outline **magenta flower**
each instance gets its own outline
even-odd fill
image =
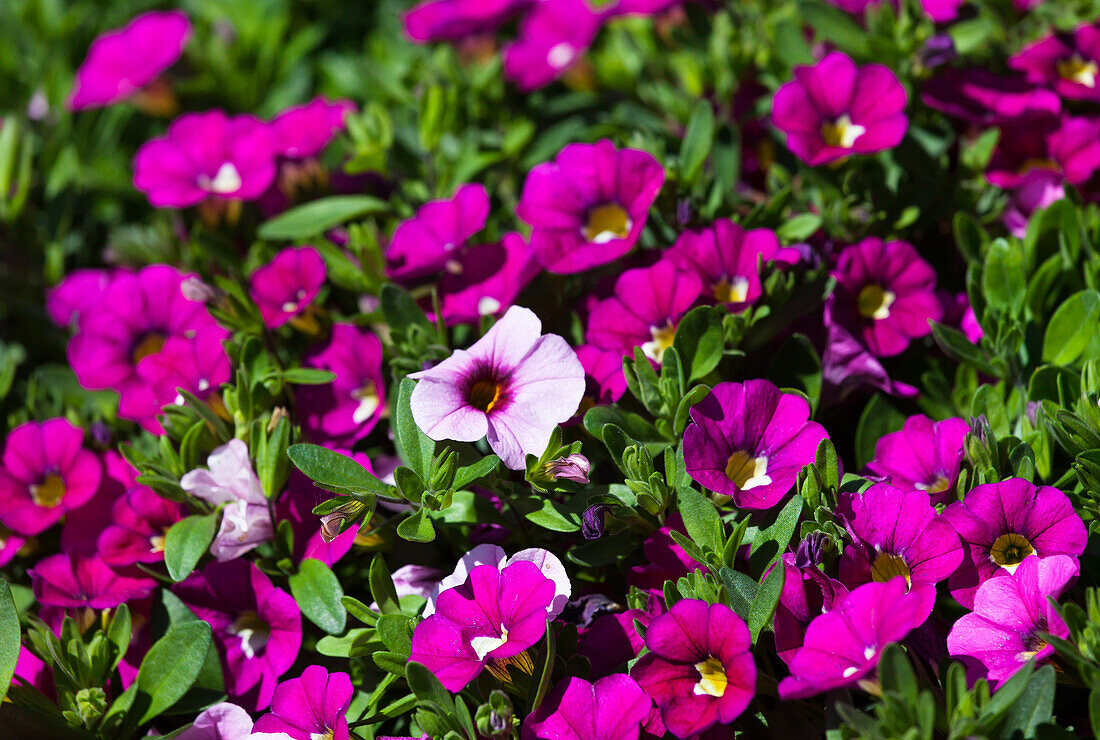
[[[247,711],[241,707],[227,702],[221,702],[213,705],[202,711],[196,718],[192,725],[181,733],[175,736],[175,740],[247,740],[252,736],[253,722]]]
[[[804,644],[805,630],[815,617],[830,610],[848,594],[848,589],[841,583],[824,574],[813,562],[799,563],[795,553],[787,553],[782,556],[781,564],[786,570],[784,583],[774,616],[774,631],[776,651],[780,658],[789,665],[794,656]]]
[[[477,323],[481,317],[497,314],[511,306],[519,294],[541,270],[541,265],[531,248],[518,233],[507,233],[499,243],[480,245],[468,248],[447,263],[447,269],[439,283],[442,316],[448,325],[460,323]]]
[[[185,516],[186,510],[182,504],[163,498],[145,486],[135,485],[113,503],[111,509],[112,523],[99,534],[97,548],[104,561],[112,567],[120,568],[140,563],[154,563],[163,561],[166,530]]]
[[[702,732],[716,724],[730,724],[745,710],[755,693],[756,671],[751,652],[751,637],[743,620],[724,604],[709,605],[702,600],[686,599],[676,603],[669,611],[653,620],[647,627],[645,641],[650,651],[634,665],[631,675],[660,708],[661,719],[668,730],[677,737],[686,738]]]
[[[310,246],[284,248],[267,264],[253,272],[250,279],[250,295],[257,304],[264,322],[268,327],[275,328],[284,324],[305,311],[316,297],[326,278],[325,264],[319,252]]]
[[[578,60],[595,38],[607,14],[594,9],[584,0],[540,0],[520,24],[518,38],[504,49],[504,72],[506,77],[514,81],[521,90],[530,91],[549,84],[562,75]]]
[[[619,259],[634,247],[644,228],[648,211],[664,181],[664,171],[659,162],[646,152],[633,149],[618,149],[607,139],[594,144],[569,144],[560,151],[554,161],[536,165],[528,175],[515,213],[532,226],[531,246],[549,272],[563,274],[581,272]]]
[[[16,534],[5,525],[0,524],[0,567],[4,566],[13,559],[26,542],[26,538]]]
[[[1010,67],[1025,73],[1029,81],[1051,88],[1064,98],[1076,100],[1100,101],[1100,89],[1097,84],[1100,73],[1100,28],[1092,25],[1081,25],[1072,34],[1060,34],[1047,37],[1026,47],[1009,58]]]
[[[458,255],[472,236],[484,228],[489,214],[490,204],[488,193],[481,184],[467,184],[458,188],[451,200],[430,201],[421,207],[414,218],[402,222],[395,231],[386,250],[389,274],[396,279],[407,280],[443,270],[447,263]]]
[[[947,521],[936,513],[928,493],[918,490],[906,491],[884,483],[876,483],[862,493],[846,494],[841,497],[838,511],[852,539],[841,556],[839,567],[840,579],[849,590],[869,581],[886,582],[899,575],[904,577],[909,592],[923,600],[923,618],[931,614],[936,599],[936,584],[948,578],[963,561],[963,550],[958,536]]]
[[[323,666],[314,665],[306,668],[299,678],[284,681],[275,689],[271,704],[271,711],[257,720],[253,729],[256,733],[282,733],[293,740],[313,740],[320,737],[329,740],[349,740],[348,722],[345,715],[355,692],[349,674],[341,672],[329,673]]]
[[[1045,662],[1053,656],[1055,649],[1040,636],[1044,632],[1068,640],[1069,630],[1047,597],[1058,598],[1076,577],[1079,569],[1076,559],[1062,555],[1039,558],[1033,555],[1024,558],[1010,577],[991,579],[981,584],[974,595],[973,612],[957,619],[946,639],[950,655],[963,659],[973,677],[987,677],[995,689],[1032,659],[1039,663]]]
[[[627,387],[623,367],[623,355],[621,351],[603,349],[586,343],[575,350],[585,371],[586,379],[586,390],[581,405],[581,410],[585,411],[593,405],[615,403],[625,392]]]
[[[98,554],[85,554],[72,552],[55,554],[40,560],[30,572],[34,594],[39,603],[65,608],[75,608],[110,609],[122,603],[148,596],[156,586],[156,581],[147,577],[129,577],[118,574],[108,566]]]
[[[641,726],[650,713],[652,701],[633,679],[623,674],[615,674],[590,683],[582,678],[571,677],[561,681],[545,699],[537,711],[529,715],[523,723],[521,740],[558,740],[566,737],[572,740],[638,740]]]
[[[510,469],[523,469],[526,454],[541,455],[555,426],[569,419],[577,409],[584,391],[584,371],[573,350],[563,338],[554,334],[541,335],[541,321],[530,309],[514,306],[468,350],[456,350],[451,356],[432,368],[408,376],[419,381],[412,393],[411,404],[414,421],[432,439],[472,442],[487,436],[490,447]]]
[[[77,111],[88,108],[107,106],[132,96],[151,83],[180,57],[191,35],[191,25],[186,15],[180,11],[148,12],[136,17],[125,27],[105,33],[94,40],[83,63],[77,71],[68,104],[70,110]]]
[[[941,319],[942,307],[935,293],[936,275],[934,270],[907,241],[884,242],[876,237],[870,237],[841,251],[834,274],[838,280],[835,294],[834,317],[861,337],[871,352],[880,357],[896,355],[904,351],[911,339],[927,336],[931,331],[928,321]]]
[[[1026,235],[1027,227],[1031,217],[1037,211],[1045,209],[1066,196],[1065,181],[1061,173],[1044,169],[1032,169],[1016,187],[1002,216],[1002,220],[1010,234],[1019,239],[1023,239]],[[969,313],[973,315],[972,308]]]
[[[55,524],[68,512],[78,508],[94,496],[102,478],[102,467],[95,454],[83,448],[84,432],[61,417],[40,422],[29,421],[18,426],[9,433],[5,444],[0,471],[0,523],[21,535],[30,536],[38,534]]]
[[[325,369],[334,372],[337,377],[329,384],[297,387],[295,394],[301,412],[303,428],[311,439],[318,442],[328,442],[341,446],[349,446],[366,436],[375,426],[383,411],[385,392],[382,369],[382,344],[375,334],[350,324],[338,323],[333,325],[330,343],[321,350],[312,350],[303,363],[309,367]]]
[[[684,454],[687,471],[695,482],[716,493],[732,497],[735,507],[761,509],[770,508],[780,502],[790,490],[803,466],[814,461],[819,443],[828,436],[823,426],[809,420],[810,410],[808,402],[800,396],[782,393],[772,382],[760,379],[743,383],[725,382],[717,384],[707,396],[690,409],[691,421],[684,433]]]
[[[781,247],[775,233],[767,229],[756,229],[749,231],[726,219],[719,219],[703,230],[683,232],[666,255],[677,265],[696,273],[703,282],[703,291],[719,303],[731,304],[735,310],[755,302],[761,296],[761,282],[757,262],[768,263],[774,261],[787,264],[796,263],[800,258],[796,249]]]
[[[838,312],[836,306],[836,292],[826,299],[823,318],[826,331],[826,344],[821,354],[823,385],[822,396],[823,402],[838,403],[852,392],[864,386],[871,386],[892,395],[908,398],[918,395],[918,388],[891,378],[879,359],[842,323],[834,317],[839,312],[847,322],[851,320],[844,311]]]
[[[936,422],[922,414],[908,417],[900,431],[885,435],[876,442],[874,459],[867,464],[867,471],[901,490],[924,491],[931,495],[934,504],[947,503],[955,499],[951,493],[956,485],[965,451],[964,444],[970,425],[958,417]]]
[[[620,666],[636,657],[645,646],[644,640],[638,633],[634,625],[635,619],[647,626],[651,619],[651,614],[640,609],[628,609],[622,612],[602,614],[594,619],[589,626],[580,632],[577,653],[589,660],[591,669],[589,678],[600,678],[617,673]]]
[[[69,328],[78,321],[80,315],[87,310],[93,310],[111,282],[112,272],[108,270],[94,269],[79,269],[71,272],[54,288],[47,290],[46,309],[52,321],[59,327]]]
[[[259,481],[252,467],[247,446],[238,438],[213,450],[208,459],[208,470],[198,469],[188,472],[181,478],[180,486],[191,495],[215,505],[223,504],[220,530],[211,545],[210,550],[219,563],[235,559],[274,537],[274,530],[268,506]]]
[[[420,43],[444,40],[456,41],[472,35],[490,33],[513,17],[532,5],[535,0],[426,0],[419,3],[406,13],[404,18],[406,32],[409,38]]]
[[[65,552],[77,550],[84,552],[96,551],[98,535],[112,523],[111,509],[116,500],[124,496],[127,490],[135,486],[138,473],[119,453],[109,450],[100,456],[103,473],[96,493],[81,506],[66,513],[61,530],[60,549]]]
[[[991,183],[1008,190],[1022,186],[1038,172],[1058,175],[1074,184],[1084,184],[1100,167],[1100,142],[1097,138],[1100,125],[1095,120],[1081,117],[1023,119],[1002,125],[997,147],[990,161],[987,177]]]
[[[679,268],[671,259],[662,259],[651,266],[626,270],[616,279],[614,295],[597,303],[590,312],[585,340],[598,348],[614,351],[620,356],[633,354],[634,347],[640,347],[645,355],[655,363],[660,363],[665,351],[672,346],[676,326],[682,317],[694,304],[702,292],[702,281],[694,272]]]
[[[254,564],[240,559],[224,563],[211,563],[184,581],[172,587],[172,591],[191,608],[198,617],[211,625],[223,667],[227,694],[249,708],[262,709],[269,705],[278,679],[295,662],[302,639],[301,615],[293,597],[275,586]]]
[[[777,689],[782,700],[799,699],[857,683],[876,668],[882,650],[890,643],[902,640],[926,618],[921,598],[915,594],[908,593],[905,578],[898,576],[885,583],[875,582],[867,583],[852,591],[829,611],[816,617],[806,629],[803,645],[789,662],[791,675],[781,680]]]
[[[436,602],[436,612],[416,626],[412,639],[411,661],[419,662],[431,670],[444,686],[454,692],[460,691],[486,667],[496,675],[508,675],[504,661],[516,658],[542,638],[547,626],[547,611],[554,597],[554,583],[543,575],[536,565],[528,561],[518,561],[499,569],[492,565],[473,566],[464,585],[442,591]]]
[[[976,589],[989,578],[1010,576],[1028,555],[1035,554],[1043,558],[1058,555],[1080,556],[1084,551],[1087,540],[1087,529],[1064,492],[1049,486],[1035,486],[1023,479],[1014,478],[1000,483],[978,485],[969,491],[962,501],[955,502],[942,511],[942,515],[955,529],[964,544],[964,561],[947,582],[953,595],[964,607],[972,608]]]
[[[155,208],[182,208],[196,205],[207,200],[251,200],[259,197],[273,183],[276,171],[275,144],[267,124],[251,116],[229,117],[219,109],[206,112],[184,114],[170,124],[166,136],[150,140],[138,150],[133,163],[135,188],[145,193]]]
[[[1020,76],[1001,76],[982,68],[959,69],[950,67],[925,83],[922,94],[922,102],[934,109],[968,122],[983,126],[996,125],[1023,118],[1056,115],[1061,111],[1061,101],[1053,92],[1033,85]]]
[[[344,130],[348,114],[355,111],[355,104],[345,100],[330,102],[322,97],[318,97],[308,103],[288,108],[279,113],[269,124],[269,130],[274,140],[274,152],[285,159],[300,160],[318,156],[338,133]]]
[[[691,558],[672,538],[670,532],[674,530],[686,536],[686,531],[680,513],[674,513],[666,519],[665,525],[652,532],[642,543],[642,550],[646,564],[632,567],[626,577],[626,584],[640,588],[660,591],[666,581],[674,581],[693,572],[705,570],[705,566]]]
[[[856,154],[867,154],[889,149],[900,143],[907,129],[908,121],[904,111],[907,100],[905,90],[889,67],[874,64],[858,67],[851,58],[839,52],[831,52],[815,65],[795,67],[793,80],[780,87],[773,98],[772,119],[775,126],[786,134],[788,148],[812,167]]]
[[[553,619],[563,610],[571,594],[571,584],[563,565],[558,558],[547,550],[540,548],[530,548],[519,551],[509,558],[503,548],[492,544],[480,544],[465,554],[458,562],[454,571],[434,584],[426,596],[427,601],[422,614],[426,617],[435,613],[437,600],[442,592],[459,587],[466,583],[473,568],[483,565],[489,565],[501,570],[515,562],[532,562],[544,576],[554,584],[554,593],[547,610],[548,618]]]

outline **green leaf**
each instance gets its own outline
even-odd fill
[[[1100,737],[1100,691],[1093,689],[1090,693],[1088,699],[1088,705],[1090,724],[1095,737]]]
[[[729,606],[743,619],[747,620],[759,589],[759,584],[746,574],[728,567],[720,568],[719,574],[725,586],[729,599]]]
[[[549,498],[542,498],[540,508],[525,515],[528,520],[541,527],[551,531],[567,533],[576,532],[581,529],[581,517],[576,512],[570,511],[563,505]]]
[[[776,230],[776,234],[782,242],[787,243],[803,241],[813,235],[821,226],[823,221],[820,215],[811,213],[803,213],[785,220]]]
[[[1050,319],[1044,335],[1042,354],[1043,361],[1065,366],[1077,359],[1084,351],[1095,335],[1100,318],[1100,293],[1092,290],[1083,290],[1071,296],[1059,306]]]
[[[913,668],[903,648],[895,643],[891,643],[884,648],[881,654],[878,669],[881,683],[884,691],[893,691],[898,693],[902,696],[912,705],[916,703],[919,687]]]
[[[436,677],[422,664],[415,662],[409,662],[404,672],[410,689],[420,702],[435,705],[441,709],[443,714],[451,714],[454,710],[454,703],[451,695]]]
[[[1019,699],[1013,703],[1006,716],[1006,721],[1001,738],[1012,738],[1017,732],[1020,737],[1028,738],[1033,737],[1038,726],[1050,720],[1052,716],[1056,684],[1055,669],[1050,665],[1046,665],[1035,671]]]
[[[290,576],[289,581],[291,591],[303,614],[318,627],[330,634],[337,634],[344,631],[347,613],[341,601],[344,594],[338,579],[324,562],[314,558],[307,558],[302,561],[296,574]]]
[[[198,562],[209,548],[214,536],[217,512],[204,515],[188,516],[172,525],[166,533],[164,548],[165,565],[172,580],[179,582],[185,579],[195,568]]]
[[[468,466],[460,467],[456,472],[453,484],[453,488],[457,490],[463,489],[472,483],[488,475],[499,466],[500,460],[498,456],[491,454]]]
[[[747,623],[754,644],[763,630],[770,623],[780,596],[783,586],[786,572],[784,567],[777,565],[768,574],[760,584],[750,604]]]
[[[435,531],[430,519],[425,516],[425,509],[419,508],[416,512],[404,519],[397,527],[397,534],[404,539],[415,542],[429,542],[435,539]]]
[[[717,539],[720,523],[719,515],[713,503],[707,498],[693,488],[685,487],[678,490],[678,507],[688,534],[694,542],[704,549],[718,552],[722,544]]]
[[[300,471],[316,483],[327,489],[337,492],[352,490],[386,493],[390,492],[390,487],[380,481],[360,464],[348,456],[317,445],[301,443],[290,446],[286,452],[291,460]]]
[[[981,278],[982,290],[990,306],[1008,312],[1015,312],[1022,304],[1027,286],[1023,253],[1018,242],[1002,239],[995,239],[989,246]]]
[[[401,608],[392,577],[382,553],[375,553],[372,560],[369,571],[369,579],[370,591],[373,598],[382,614],[401,614]]]
[[[407,378],[402,379],[399,389],[398,400],[394,424],[398,451],[411,468],[420,474],[422,479],[427,480],[430,476],[435,447],[435,442],[420,430],[414,420],[410,403],[411,396],[416,384],[414,380]]]
[[[705,376],[715,368],[722,358],[723,340],[722,323],[715,308],[702,306],[694,309],[684,316],[676,327],[673,345],[680,358],[689,382]]]
[[[758,531],[751,545],[749,570],[751,574],[762,574],[773,564],[779,561],[791,540],[798,525],[803,506],[804,500],[800,495],[793,495],[778,513],[770,525]]]
[[[8,583],[0,578],[0,702],[2,702],[14,674],[20,651],[20,642],[21,632],[18,611]]]
[[[715,129],[715,120],[710,101],[705,98],[698,102],[693,110],[686,129],[680,151],[680,163],[681,176],[684,182],[690,184],[696,180],[709,153],[713,144]]]
[[[142,725],[165,711],[182,698],[194,683],[198,676],[212,642],[212,632],[209,623],[195,621],[172,626],[165,635],[152,646],[141,663],[135,683],[138,687],[132,710],[142,711],[137,725]]]
[[[388,283],[382,286],[379,298],[381,311],[392,331],[404,334],[413,326],[419,326],[429,332],[435,332],[424,311],[408,292],[397,286]]]
[[[294,384],[305,385],[322,385],[332,382],[336,377],[335,373],[328,370],[314,368],[298,367],[280,371],[279,375],[285,382]]]
[[[850,15],[839,8],[817,2],[800,2],[798,6],[799,14],[814,30],[817,36],[832,42],[842,50],[857,58],[870,56],[870,36]]]
[[[111,616],[106,632],[107,640],[116,648],[112,668],[117,667],[128,650],[132,636],[132,621],[128,606],[124,603],[116,607]]]
[[[989,362],[980,348],[974,344],[959,330],[936,322],[931,322],[931,329],[933,337],[939,347],[949,356],[961,362],[967,363],[984,374],[998,377],[999,373]]]
[[[286,211],[260,225],[257,233],[260,238],[268,241],[297,240],[322,234],[332,228],[364,215],[383,213],[389,210],[389,204],[385,201],[367,195],[336,195],[309,202]]]

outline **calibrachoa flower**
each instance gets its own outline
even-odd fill
[[[942,307],[935,293],[936,275],[934,270],[907,241],[884,242],[876,237],[870,237],[841,251],[835,273],[837,284],[833,309],[835,318],[859,335],[873,354],[880,356],[891,356],[903,352],[911,340],[930,334],[929,320],[939,320],[942,316]]]
[[[111,508],[112,523],[98,535],[98,550],[106,563],[113,567],[123,567],[139,563],[154,563],[163,561],[166,531],[186,514],[186,510],[182,504],[163,498],[147,487],[136,485],[127,491],[125,495],[115,501]]]
[[[990,182],[999,187],[1010,189],[1021,187],[1036,173],[1053,173],[1074,184],[1084,184],[1100,167],[1100,143],[1097,139],[1100,123],[1092,119],[1083,117],[1047,117],[1022,120],[1002,125],[997,146],[990,161],[987,176]]]
[[[1100,89],[1097,84],[1100,73],[1100,28],[1092,25],[1082,25],[1071,34],[1062,34],[1050,36],[1026,47],[1009,59],[1009,66],[1025,73],[1030,82],[1052,87],[1055,92],[1068,99],[1100,101]]]
[[[247,711],[237,705],[227,702],[222,702],[211,706],[199,714],[192,725],[176,736],[176,740],[247,740],[252,736],[253,722]]]
[[[576,348],[576,353],[584,368],[586,376],[586,389],[581,406],[582,412],[594,405],[615,403],[625,392],[627,387],[623,368],[623,354],[619,351],[602,349],[593,345],[586,344]]]
[[[395,231],[386,250],[389,274],[396,279],[407,280],[443,270],[447,263],[458,255],[472,236],[484,228],[489,214],[490,202],[486,189],[480,183],[460,186],[452,199],[431,201],[420,207],[415,217],[402,222]]]
[[[426,617],[435,612],[437,599],[442,592],[458,587],[466,583],[470,570],[481,565],[490,565],[500,570],[514,563],[523,561],[533,563],[545,577],[554,583],[554,593],[547,610],[548,617],[552,619],[562,612],[571,594],[571,584],[564,567],[559,559],[547,550],[539,548],[531,548],[519,551],[509,558],[503,548],[492,544],[481,544],[466,553],[458,562],[454,571],[436,583],[427,595],[427,603],[422,614]]]
[[[13,559],[26,542],[26,538],[16,534],[5,525],[0,524],[0,567],[4,566]]]
[[[923,600],[923,615],[926,619],[935,606],[936,584],[948,578],[962,562],[963,554],[958,535],[944,518],[937,515],[928,493],[919,490],[907,491],[879,482],[862,493],[844,494],[837,509],[852,539],[841,556],[839,567],[840,579],[849,590],[869,581],[886,582],[899,575],[904,578],[910,592]]]
[[[250,279],[250,294],[258,306],[266,326],[273,328],[283,325],[306,310],[316,297],[326,278],[325,264],[319,252],[311,246],[284,248],[267,264],[253,272]]]
[[[569,144],[560,151],[554,161],[536,165],[528,175],[515,213],[532,226],[531,245],[548,271],[563,274],[581,272],[619,259],[634,247],[645,225],[648,211],[664,181],[664,169],[649,153],[633,149],[618,149],[607,139],[593,144]]]
[[[776,607],[773,624],[776,650],[781,659],[789,664],[804,642],[805,630],[815,617],[830,610],[848,594],[848,589],[842,584],[826,575],[813,562],[799,563],[795,553],[785,553],[775,567],[784,567],[786,572],[780,599]]]
[[[797,250],[781,247],[774,232],[767,229],[756,229],[749,231],[726,219],[719,219],[703,230],[683,232],[666,255],[681,267],[694,271],[703,281],[703,291],[719,303],[730,304],[738,308],[755,302],[761,296],[761,284],[758,263],[778,262],[792,264],[800,260]]]
[[[219,328],[215,330],[205,331],[190,337],[173,336],[166,339],[160,351],[139,360],[136,366],[136,373],[143,386],[153,392],[149,413],[155,413],[163,405],[169,403],[180,405],[184,403],[184,399],[177,389],[183,388],[215,408],[222,402],[218,393],[222,384],[229,380],[231,369],[223,342],[228,338],[229,333]]]
[[[35,597],[40,603],[65,608],[75,608],[110,609],[120,604],[149,595],[156,586],[156,581],[147,577],[131,577],[120,575],[110,568],[98,554],[85,554],[73,552],[56,554],[40,560],[30,572]]]
[[[569,419],[577,409],[584,391],[584,371],[572,348],[559,335],[541,335],[541,322],[530,309],[514,306],[480,339],[467,350],[457,350],[448,358],[432,368],[408,376],[419,381],[412,394],[411,407],[415,423],[432,439],[473,442],[485,437],[506,466],[512,469],[523,469],[525,454],[542,454],[554,426]]]
[[[632,567],[626,577],[626,584],[644,589],[660,590],[666,581],[674,581],[693,572],[705,570],[705,566],[691,558],[672,538],[670,533],[674,530],[686,536],[686,532],[681,515],[677,512],[667,518],[664,525],[650,534],[642,543],[642,549],[646,564]]]
[[[585,339],[596,347],[614,351],[620,355],[632,355],[634,347],[641,347],[644,354],[658,364],[667,349],[672,346],[675,330],[680,319],[701,295],[702,282],[696,273],[679,268],[671,259],[662,259],[650,267],[636,268],[622,272],[615,284],[615,294],[595,305],[590,313]]]
[[[1017,119],[1040,116],[1057,115],[1061,109],[1061,102],[1056,94],[1027,82],[1022,75],[1002,76],[981,68],[961,69],[950,67],[925,83],[921,99],[927,106],[968,122],[984,126],[1001,124]]]
[[[1043,632],[1068,640],[1069,630],[1047,597],[1057,599],[1078,573],[1079,567],[1075,558],[1059,555],[1040,558],[1033,555],[1024,558],[1010,577],[991,579],[981,584],[974,595],[973,612],[957,619],[946,640],[951,656],[962,658],[975,677],[984,676],[996,687],[1033,659],[1039,664],[1054,656],[1054,648],[1040,636]]]
[[[932,503],[949,503],[954,499],[950,492],[955,488],[964,454],[964,444],[970,425],[962,418],[951,418],[936,422],[922,414],[908,417],[900,431],[884,435],[875,445],[875,457],[866,465],[869,472],[896,487],[905,490],[924,491],[932,495]]]
[[[422,42],[445,40],[459,40],[469,36],[491,32],[511,18],[531,6],[535,0],[427,0],[419,3],[406,13],[404,18],[406,33],[413,41]]]
[[[965,555],[964,561],[948,582],[952,594],[963,606],[972,607],[977,587],[991,578],[1011,575],[1027,556],[1034,554],[1044,558],[1054,555],[1080,556],[1084,551],[1087,540],[1087,529],[1066,494],[1050,486],[1035,486],[1023,479],[1014,478],[1003,482],[979,485],[970,490],[963,499],[948,506],[941,514],[954,528],[963,542]]]
[[[590,6],[586,0],[540,0],[520,24],[518,38],[504,49],[504,70],[506,77],[514,81],[522,91],[528,91],[543,87],[562,75],[578,60],[595,38],[606,15]]]
[[[221,659],[227,695],[250,708],[263,709],[269,705],[278,679],[294,662],[298,654],[302,636],[301,615],[293,596],[276,587],[253,563],[238,559],[224,563],[211,563],[182,582],[172,587],[172,591],[201,619],[211,625]]]
[[[831,52],[814,66],[799,66],[794,69],[795,79],[780,87],[773,99],[772,122],[787,135],[787,144],[791,151],[811,166],[821,165],[854,154],[867,154],[889,149],[900,143],[907,129],[908,121],[905,114],[906,92],[890,68],[876,64],[858,67],[851,58],[839,52]]]
[[[424,664],[450,691],[459,692],[486,667],[497,676],[507,676],[507,663],[512,662],[533,669],[525,651],[539,641],[545,633],[549,609],[555,594],[555,583],[547,578],[534,563],[525,560],[512,563],[500,569],[492,565],[473,566],[463,586],[442,591],[436,601],[436,612],[416,626],[413,634],[410,660]]]
[[[447,269],[439,283],[441,311],[448,325],[459,323],[475,323],[483,316],[495,315],[511,306],[519,294],[541,270],[541,264],[522,236],[516,233],[507,233],[497,244],[485,244],[468,248],[447,263]]]
[[[101,35],[90,46],[87,57],[77,71],[68,105],[73,111],[110,105],[132,96],[151,83],[179,58],[191,35],[191,25],[186,15],[179,11],[145,13],[133,19],[127,26]]]
[[[826,299],[823,314],[823,320],[826,332],[826,343],[821,355],[823,384],[822,393],[823,401],[838,403],[848,395],[864,386],[871,386],[892,395],[909,398],[918,395],[918,388],[891,378],[879,359],[836,317],[837,312],[847,321],[851,321],[849,312],[836,310],[836,292]]]
[[[805,630],[804,644],[788,663],[792,675],[781,680],[778,689],[780,698],[785,700],[804,698],[833,689],[856,684],[876,668],[882,649],[892,642],[899,642],[924,621],[926,614],[920,597],[908,592],[905,578],[898,576],[885,583],[873,582],[867,583],[852,591],[829,611],[816,617]]]
[[[756,670],[751,651],[751,638],[745,622],[726,606],[692,599],[685,599],[676,603],[669,611],[653,620],[646,629],[645,642],[650,651],[634,665],[631,675],[660,708],[663,724],[677,737],[686,738],[706,730],[713,725],[731,723],[746,709],[755,692]]]
[[[111,271],[98,269],[79,269],[71,272],[54,288],[47,290],[46,309],[54,323],[60,327],[70,327],[78,321],[80,316],[85,310],[94,309],[109,285],[113,276]]]
[[[274,142],[267,124],[254,117],[245,115],[230,117],[218,109],[202,113],[187,113],[171,123],[165,136],[149,141],[138,150],[133,163],[135,188],[145,193],[155,208],[182,208],[196,205],[207,200],[251,200],[259,197],[273,183],[276,171]]]
[[[0,472],[0,522],[11,530],[25,536],[36,535],[54,525],[68,512],[80,507],[95,495],[102,477],[102,467],[96,455],[83,447],[84,432],[64,419],[59,418],[38,422],[26,422],[11,430],[5,443]]]
[[[1026,236],[1027,228],[1031,216],[1037,211],[1045,209],[1066,196],[1065,181],[1061,173],[1052,170],[1040,169],[1032,169],[1016,187],[1002,217],[1005,226],[1014,237],[1022,239]]]
[[[355,111],[355,105],[349,101],[342,100],[331,102],[321,96],[307,103],[285,109],[272,119],[268,128],[274,140],[274,151],[283,158],[297,160],[307,159],[319,155],[338,133],[344,130],[348,114]]]
[[[209,550],[219,562],[235,559],[274,537],[274,529],[267,503],[259,481],[252,467],[247,446],[238,438],[213,450],[208,459],[208,470],[198,469],[188,472],[181,478],[180,486],[191,495],[216,505],[223,504],[220,529]]]
[[[810,419],[810,406],[802,396],[782,393],[772,382],[760,379],[738,383],[728,382],[720,383],[690,410],[691,421],[684,433],[684,457],[687,471],[695,481],[715,493],[730,496],[737,507],[755,509],[771,508],[782,500],[794,484],[802,467],[814,460],[819,443],[827,437],[826,429]]]
[[[329,673],[325,668],[315,665],[306,668],[299,678],[284,681],[275,689],[271,704],[271,712],[259,718],[253,727],[255,733],[282,733],[293,740],[314,740],[319,737],[328,740],[349,740],[349,731],[346,713],[355,692],[349,674],[341,672]]]
[[[537,711],[529,715],[524,722],[521,736],[524,740],[637,740],[641,726],[650,713],[652,701],[637,683],[627,675],[615,674],[590,683],[584,679],[573,677],[562,680],[545,699]]]
[[[306,356],[303,365],[332,371],[337,376],[330,384],[302,386],[294,391],[302,414],[303,427],[311,440],[349,446],[369,433],[381,417],[385,392],[382,369],[382,345],[377,336],[368,330],[358,328],[352,324],[338,323],[333,325],[331,338],[328,345],[319,351],[315,350]]]

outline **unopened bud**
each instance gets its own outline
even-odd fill
[[[216,290],[196,277],[192,276],[184,279],[180,285],[180,289],[185,299],[192,301],[205,303],[213,300],[216,296]]]
[[[583,454],[575,453],[567,456],[548,461],[544,466],[544,473],[550,480],[565,480],[583,484],[589,483],[590,462]]]
[[[366,508],[365,504],[358,501],[351,501],[341,505],[329,513],[321,517],[321,537],[327,543],[331,542],[362,516]]]
[[[598,539],[605,534],[604,514],[612,508],[606,504],[598,504],[590,507],[585,510],[582,516],[582,535],[587,540],[593,540]]]

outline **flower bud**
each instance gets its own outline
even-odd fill
[[[366,505],[358,501],[351,501],[341,505],[329,513],[321,517],[321,537],[327,543],[332,541],[361,517],[366,509]]]
[[[589,483],[590,463],[586,457],[578,452],[564,457],[551,460],[544,464],[542,473],[551,480],[565,480],[583,484]]]
[[[582,516],[582,535],[587,540],[593,540],[598,539],[605,534],[604,514],[612,508],[605,504],[598,504],[590,507],[585,510]]]

